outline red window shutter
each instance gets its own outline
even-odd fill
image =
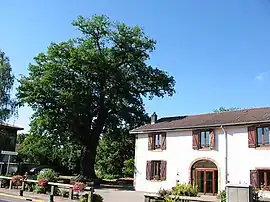
[[[147,161],[146,164],[146,178],[147,180],[151,180],[151,161]]]
[[[253,187],[257,188],[258,186],[258,171],[256,170],[250,170],[250,183]]]
[[[213,129],[210,133],[210,149],[214,149],[215,147],[215,132]]]
[[[149,134],[148,137],[148,150],[152,150],[153,148],[153,134]]]
[[[162,136],[162,148],[161,146],[162,150],[166,150],[166,133],[163,133]]]
[[[166,180],[167,168],[167,162],[165,161],[161,161],[161,180],[164,181]]]
[[[249,128],[248,126],[248,147],[251,148],[255,148],[256,146],[256,128],[254,126],[250,126]]]
[[[194,130],[193,133],[192,137],[193,135],[193,149],[198,150],[200,145],[199,144],[199,133],[201,133],[197,130]]]

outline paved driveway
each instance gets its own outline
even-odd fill
[[[126,191],[111,189],[95,189],[95,192],[99,194],[104,198],[104,202],[142,202],[144,201],[144,197],[143,192],[130,191]]]

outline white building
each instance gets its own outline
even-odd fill
[[[137,191],[154,192],[158,192],[160,188],[169,189],[176,185],[177,182],[197,184],[200,192],[207,194],[215,194],[225,189],[225,183],[236,183],[251,184],[257,187],[264,185],[269,187],[270,183],[270,144],[269,137],[270,115],[270,107],[268,108],[258,108],[225,112],[196,115],[178,117],[162,118],[158,120],[156,114],[152,115],[150,124],[132,130],[131,133],[136,135],[135,160],[135,175],[134,186]]]

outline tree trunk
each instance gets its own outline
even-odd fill
[[[95,164],[96,156],[97,152],[96,152],[98,144],[98,139],[96,140],[92,140],[95,138],[91,138],[90,144],[85,147],[82,151],[81,162],[81,174],[88,179],[96,179],[96,175],[94,166]]]

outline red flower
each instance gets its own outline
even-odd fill
[[[46,187],[48,184],[48,180],[44,179],[45,178],[40,178],[37,183],[38,186],[42,187]]]
[[[14,176],[13,176],[11,180],[13,185],[18,186],[22,185],[21,184],[22,176],[18,175]]]
[[[72,190],[76,192],[80,192],[84,191],[85,185],[83,182],[75,182],[75,183],[72,188]]]

